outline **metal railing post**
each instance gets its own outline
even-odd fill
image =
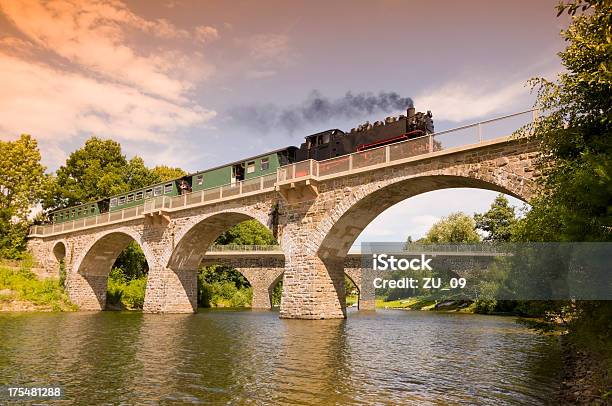
[[[243,182],[245,181],[240,181],[239,184],[239,195],[241,195],[243,190]]]
[[[429,137],[429,151],[430,153],[433,152],[433,135],[430,134]]]
[[[349,154],[349,168],[348,170],[349,172],[352,171],[353,167],[353,154],[351,154],[353,153]]]
[[[390,162],[390,146],[388,145],[386,146],[385,147],[385,161],[386,163]]]
[[[482,130],[481,123],[479,123],[477,124],[478,140],[480,142],[482,142]]]
[[[264,178],[262,175],[260,178],[260,186],[259,190],[263,190],[264,188]]]

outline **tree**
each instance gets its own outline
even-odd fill
[[[267,228],[256,220],[247,220],[234,226],[220,235],[215,242],[216,244],[221,245],[237,244],[238,245],[273,245],[277,243],[269,229]]]
[[[155,174],[160,180],[162,182],[179,178],[188,174],[180,168],[174,168],[162,165],[160,166],[156,166],[150,171]]]
[[[28,230],[28,216],[36,204],[43,198],[45,191],[49,184],[49,176],[44,173],[45,167],[40,164],[41,157],[36,140],[28,135],[22,135],[18,140],[5,142],[0,140],[0,255],[4,257],[19,258],[25,250],[26,244],[25,238]]]
[[[492,203],[490,209],[486,212],[482,214],[475,214],[474,219],[476,224],[476,228],[487,233],[484,241],[503,242],[511,241],[513,229],[516,224],[517,220],[515,216],[515,208],[509,205],[509,201],[503,194],[499,194]]]
[[[569,46],[559,55],[566,72],[559,74],[555,82],[535,77],[531,82],[538,95],[536,104],[543,109],[544,116],[525,134],[540,142],[543,152],[539,168],[545,176],[542,183],[543,193],[531,202],[533,208],[520,225],[518,231],[520,238],[533,241],[612,241],[612,30],[610,20],[612,13],[612,1],[576,1],[558,5],[559,15],[565,11],[574,16],[571,25],[562,34]]]
[[[162,182],[162,178],[155,172],[146,167],[142,158],[136,156],[128,161],[123,154],[119,143],[112,140],[104,140],[96,137],[92,137],[86,141],[84,146],[71,154],[64,165],[58,169],[52,199],[46,202],[46,207],[52,209],[80,204],[105,198],[116,194]]]
[[[553,82],[541,77],[530,80],[537,93],[536,105],[542,108],[544,116],[523,134],[540,143],[543,153],[538,169],[543,173],[542,194],[531,201],[532,209],[517,225],[514,239],[520,241],[612,241],[612,22],[612,2],[608,0],[576,0],[569,2],[561,2],[557,7],[559,15],[566,12],[572,16],[572,23],[562,34],[567,43],[566,49],[558,54],[565,70]],[[568,327],[570,340],[582,349],[586,348],[609,365],[612,358],[612,324],[610,320],[612,301],[586,301],[564,302],[546,302],[546,313],[549,320],[563,317],[568,308],[572,309]],[[601,379],[602,393],[610,389],[610,375]]]
[[[423,241],[425,243],[476,243],[480,241],[480,237],[475,229],[476,224],[471,217],[461,212],[457,212],[449,215],[434,224],[429,231]]]

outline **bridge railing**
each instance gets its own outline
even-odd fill
[[[209,247],[208,252],[262,252],[283,251],[279,245],[237,245],[231,244],[229,245],[213,245]]]
[[[387,165],[408,158],[464,145],[476,144],[500,137],[500,133],[509,135],[519,128],[538,119],[539,109],[533,109],[439,132],[425,136],[339,157],[321,161],[308,160],[280,167],[276,173],[174,197],[162,196],[146,200],[143,205],[86,218],[52,225],[38,225],[30,228],[29,236],[43,236],[91,227],[103,224],[121,222],[139,217],[145,214],[159,211],[174,210],[230,199],[253,193],[272,190],[278,185],[311,178],[316,179],[337,176]]]
[[[142,205],[106,213],[81,219],[48,225],[37,225],[30,227],[29,236],[44,236],[98,226],[109,223],[116,223],[138,218],[145,214],[149,214],[164,211],[170,211],[228,199],[244,195],[273,189],[277,179],[277,174],[275,173],[237,182],[232,185],[226,185],[202,190],[174,197],[166,196],[160,196],[145,200]]]
[[[439,132],[417,138],[371,149],[321,161],[308,160],[286,166],[279,169],[278,182],[296,181],[308,177],[318,178],[330,176],[337,176],[343,173],[348,173],[365,168],[386,164],[424,154],[445,150],[451,148],[481,143],[506,135],[510,135],[517,129],[534,122],[538,117],[538,109],[532,109]]]

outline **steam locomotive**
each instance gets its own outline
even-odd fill
[[[406,115],[400,115],[396,117],[387,117],[384,121],[377,121],[372,124],[367,122],[353,129],[347,133],[338,129],[331,129],[307,136],[299,148],[291,146],[210,169],[190,174],[180,178],[124,193],[94,202],[57,210],[51,213],[52,223],[60,223],[84,218],[137,206],[144,204],[145,200],[159,196],[173,196],[226,185],[237,185],[237,182],[275,173],[278,167],[309,159],[320,161],[422,136],[433,133],[434,127],[431,112],[416,112],[414,108],[409,108]]]

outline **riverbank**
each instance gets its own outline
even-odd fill
[[[415,297],[411,298],[401,299],[390,301],[386,301],[381,298],[376,299],[375,304],[376,308],[389,309],[413,310],[430,311],[459,312],[462,313],[475,313],[475,303],[467,301],[461,301],[449,300],[440,302],[428,297]]]
[[[61,286],[59,280],[55,278],[40,279],[33,273],[26,268],[0,265],[0,312],[31,311],[74,311],[78,308],[69,301],[68,297]]]
[[[584,405],[607,405],[612,404],[612,361],[608,355],[603,356],[573,342],[571,334],[567,334],[561,337],[563,364],[561,386],[557,400],[559,404]]]

